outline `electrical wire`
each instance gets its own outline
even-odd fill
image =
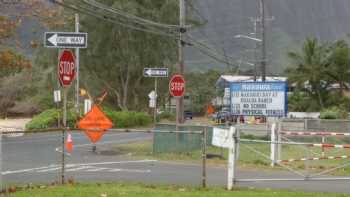
[[[77,1],[73,1],[76,3],[65,3],[68,1],[60,2],[56,0],[54,2],[57,4],[75,11],[89,15],[103,20],[109,22],[123,26],[131,29],[140,31],[174,38],[174,39],[179,40],[179,26],[175,25],[168,25],[159,23],[145,19],[140,19],[140,17],[126,13],[117,9],[113,9],[109,8],[104,5],[97,2],[93,0],[83,0],[84,4],[82,4]],[[238,62],[234,58],[221,53],[214,49],[210,47],[206,44],[195,39],[189,34],[186,34],[185,38],[182,41],[187,44],[194,47],[200,52],[218,62],[224,63],[230,65],[234,64],[231,62]],[[115,17],[114,15],[122,16],[122,18]],[[103,10],[103,13],[98,13],[99,10]],[[85,4],[89,7],[83,6]],[[161,29],[157,28],[161,26]]]

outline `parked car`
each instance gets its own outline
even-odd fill
[[[228,111],[221,111],[217,112],[213,114],[212,115],[212,119],[218,123],[225,123],[226,121],[230,121],[231,119],[231,113]]]
[[[193,119],[193,113],[190,111],[184,111],[184,118],[187,119]]]

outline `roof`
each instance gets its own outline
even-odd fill
[[[226,83],[237,82],[250,82],[254,81],[254,76],[235,75],[221,75],[219,79],[217,80],[216,85],[219,86],[225,86]],[[280,77],[266,76],[266,81],[286,81],[287,79],[287,77]],[[262,81],[262,80],[261,76],[258,76],[256,81]]]

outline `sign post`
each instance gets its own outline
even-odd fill
[[[150,100],[150,105],[148,105],[152,108],[154,105],[154,124],[156,124],[157,112],[157,78],[160,77],[168,77],[168,68],[144,68],[143,75],[145,77],[151,77],[155,78],[154,89],[154,96],[150,95],[149,94]]]
[[[236,161],[237,155],[238,144],[237,137],[239,136],[238,129],[235,129],[237,128],[231,126],[229,129],[225,129],[219,128],[214,127],[213,130],[212,145],[223,148],[228,148],[228,157],[227,184],[227,188],[228,190],[232,190],[235,180]]]
[[[74,80],[76,72],[75,62],[75,58],[72,52],[68,50],[63,50],[61,54],[60,54],[58,66],[58,76],[60,84],[63,88],[63,120],[62,141],[62,176],[61,183],[64,184],[65,180],[64,173],[65,175],[65,135],[67,127],[67,95],[68,89]]]
[[[79,75],[80,71],[79,67],[80,59],[80,50],[77,46],[75,49],[76,63],[75,61],[76,67],[76,72],[77,70],[76,77],[75,91],[76,101],[75,103],[76,113],[80,116],[79,96],[79,83],[80,79]],[[75,16],[75,32],[78,33],[79,33],[79,14],[76,13]]]
[[[178,74],[174,74],[176,75],[173,75],[170,81],[169,86],[169,91],[171,95],[172,96],[179,100],[182,96],[183,97],[185,90],[185,81],[183,76]],[[176,131],[178,128],[178,126],[180,122],[180,117],[184,116],[183,115],[183,113],[181,116],[179,108],[177,106],[176,115]]]

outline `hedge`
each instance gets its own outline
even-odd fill
[[[147,114],[143,112],[123,111],[115,111],[105,108],[103,110],[107,116],[111,119],[113,123],[115,128],[121,128],[134,127],[145,126],[149,125],[152,121],[151,117]],[[43,129],[57,127],[57,121],[59,114],[62,116],[61,110],[53,109],[48,109],[37,115],[33,117],[33,118],[30,122],[26,124],[26,130]],[[76,127],[76,123],[78,119],[73,109],[68,111],[67,118],[67,125],[72,128]]]

